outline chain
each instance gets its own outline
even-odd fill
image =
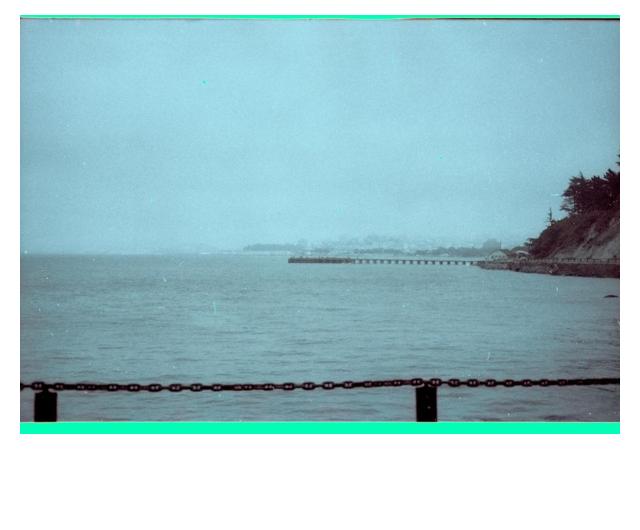
[[[251,384],[247,383],[229,384],[205,384],[199,383],[185,384],[177,383],[165,384],[153,383],[149,384],[85,383],[49,383],[38,381],[27,384],[20,382],[20,390],[29,389],[36,391],[54,390],[59,391],[103,391],[114,392],[118,391],[137,392],[159,392],[163,391],[176,392],[189,391],[193,392],[210,391],[216,392],[225,391],[270,391],[277,390],[292,391],[298,389],[309,391],[319,389],[326,390],[364,388],[396,387],[409,386],[418,387],[422,386],[439,387],[443,386],[456,387],[483,387],[492,388],[499,387],[574,386],[621,384],[619,378],[545,379],[524,379],[520,380],[508,379],[501,380],[493,379],[480,380],[476,379],[446,379],[433,378],[429,379],[417,378],[411,379],[402,379],[347,381],[338,382],[328,381],[320,383],[311,382],[295,383],[291,382],[281,383],[269,383]]]

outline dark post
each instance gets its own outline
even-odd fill
[[[428,385],[424,385],[416,388],[416,422],[437,422],[437,387]]]
[[[57,393],[50,392],[45,388],[44,390],[35,394],[34,405],[34,422],[57,422]]]

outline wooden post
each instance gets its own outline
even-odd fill
[[[437,387],[429,385],[423,385],[425,386],[416,387],[416,422],[437,422]]]
[[[40,392],[36,393],[34,399],[34,422],[57,422],[57,393],[50,392],[45,388]]]

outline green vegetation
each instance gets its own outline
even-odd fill
[[[526,243],[530,253],[535,258],[549,257],[561,253],[566,253],[585,245],[604,247],[614,238],[619,236],[620,178],[619,162],[617,162],[618,171],[610,169],[602,176],[594,176],[588,179],[581,174],[570,179],[569,184],[563,193],[563,201],[561,209],[568,213],[567,217],[559,221],[554,220],[550,211],[548,217],[548,227],[535,239],[531,239]]]
[[[588,213],[596,211],[619,211],[620,181],[620,172],[609,169],[604,176],[594,176],[587,180],[582,174],[571,178],[569,185],[562,195],[564,199],[561,208],[570,215]]]

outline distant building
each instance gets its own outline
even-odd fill
[[[487,257],[487,259],[491,261],[495,261],[509,259],[509,255],[507,251],[503,250],[494,250],[494,251],[490,253]]]
[[[497,250],[501,249],[501,242],[495,239],[490,239],[486,241],[485,241],[482,246],[482,250],[486,252],[494,252],[492,251]]]

